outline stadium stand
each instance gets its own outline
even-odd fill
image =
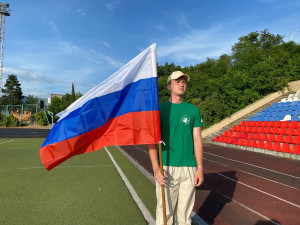
[[[226,131],[211,141],[220,142],[237,145],[263,149],[274,151],[300,155],[300,100],[299,102],[300,94],[300,89],[294,94],[290,94],[287,98],[283,98],[280,102],[275,102],[272,106],[268,107],[254,115],[249,117],[248,121],[243,121],[238,125],[233,126],[231,129]]]

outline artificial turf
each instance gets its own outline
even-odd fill
[[[0,139],[0,225],[35,225],[48,224],[54,225],[58,224],[65,225],[84,225],[103,224],[107,225],[114,224],[131,225],[138,224],[147,224],[144,218],[123,182],[106,152],[102,149],[98,151],[73,157],[51,171],[47,171],[42,165],[39,156],[39,148],[44,139],[24,138],[17,139]],[[125,174],[152,215],[154,215],[155,209],[155,188],[115,147],[110,147],[109,150]],[[3,143],[12,140],[11,142]]]

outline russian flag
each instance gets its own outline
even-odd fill
[[[122,145],[154,144],[161,141],[159,117],[159,108],[157,78],[156,49],[156,44],[153,44],[111,76],[83,96],[72,104],[64,111],[57,114],[60,118],[51,130],[40,149],[40,154],[41,160],[46,169],[50,170],[72,156],[89,152],[96,151],[106,146]]]

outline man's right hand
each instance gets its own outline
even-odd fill
[[[154,177],[155,181],[159,184],[157,185],[166,185],[167,183],[167,182],[166,178],[168,177],[166,171],[164,170],[163,169],[164,175],[161,174],[160,169],[160,168],[156,169],[154,171]]]

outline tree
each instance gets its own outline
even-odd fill
[[[72,84],[72,88],[71,97],[70,98],[71,102],[74,102],[76,99],[75,90],[73,82]]]
[[[9,74],[3,89],[2,90],[3,95],[1,99],[0,104],[5,105],[15,105],[22,104],[23,93],[22,92],[21,85],[18,80],[17,77],[17,75],[13,74],[10,75]]]
[[[36,104],[40,101],[39,100],[37,96],[35,98],[33,95],[29,95],[26,101],[26,104]]]

